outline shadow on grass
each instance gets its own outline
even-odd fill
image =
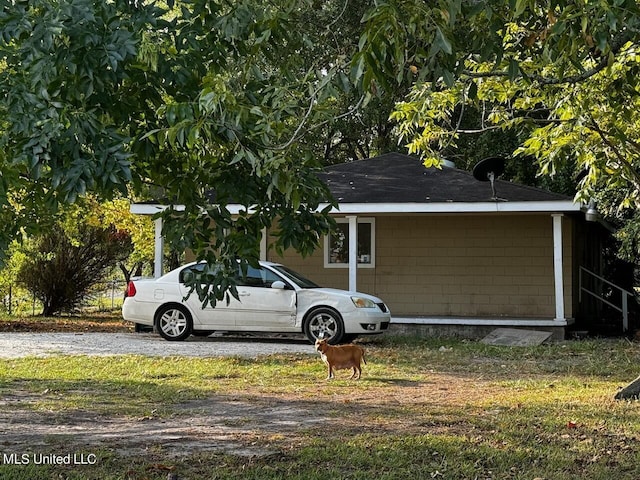
[[[429,394],[438,384],[397,378],[371,377],[359,381],[320,386],[327,392],[314,391],[312,385],[303,393],[265,393],[249,383],[243,391],[214,391],[172,383],[180,376],[171,370],[149,372],[143,380],[16,378],[4,381],[0,393],[3,450],[7,452],[57,454],[89,452],[98,455],[95,465],[0,465],[2,479],[41,478],[166,478],[168,470],[184,478],[408,478],[505,478],[516,479],[547,478],[636,479],[640,477],[640,458],[636,444],[640,414],[633,404],[573,403],[539,393],[529,406],[524,396],[519,404],[511,402],[508,389],[501,390],[484,405],[447,402],[446,396],[432,399]],[[210,371],[211,378],[220,378],[222,371]],[[382,388],[366,389],[367,384],[382,384]]]

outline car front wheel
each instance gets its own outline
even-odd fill
[[[157,329],[160,335],[165,339],[171,341],[181,341],[187,338],[191,335],[193,328],[193,324],[191,315],[184,307],[176,305],[168,305],[159,310],[157,316]]]
[[[304,325],[304,332],[309,341],[313,343],[319,339],[326,339],[329,344],[337,344],[343,341],[344,337],[344,328],[342,320],[339,314],[334,310],[327,308],[318,308],[310,313],[307,318]]]

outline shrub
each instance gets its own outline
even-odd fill
[[[61,231],[52,230],[43,234],[34,241],[18,274],[18,280],[43,303],[43,315],[50,316],[67,311],[72,311],[82,304],[92,286],[104,279],[105,275],[113,269],[114,265],[128,256],[131,250],[131,244],[129,238],[120,234],[113,228],[106,229],[80,224],[77,234],[73,240]]]

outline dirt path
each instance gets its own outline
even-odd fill
[[[136,418],[117,416],[101,416],[91,411],[55,412],[32,411],[28,406],[42,399],[25,392],[16,391],[0,398],[0,462],[3,454],[43,451],[58,455],[107,449],[124,456],[136,456],[155,451],[171,457],[185,456],[197,451],[213,451],[248,456],[270,456],[269,439],[284,435],[293,436],[299,431],[321,423],[326,419],[317,415],[316,406],[309,402],[293,406],[281,400],[250,399],[219,396],[210,399],[173,406],[174,412],[169,418],[150,417]],[[133,354],[156,356],[187,356],[200,357],[223,356],[253,357],[275,354],[314,354],[313,347],[302,336],[282,338],[192,337],[186,342],[168,342],[152,333],[62,333],[58,332],[0,333],[0,360],[30,356],[73,355],[110,355]]]
[[[152,452],[168,458],[182,457],[197,452],[212,451],[243,456],[266,456],[276,452],[269,447],[269,440],[286,435],[289,439],[300,431],[320,424],[327,419],[317,415],[313,406],[291,406],[283,402],[251,402],[222,397],[183,404],[177,407],[177,411],[169,418],[140,417],[98,416],[94,413],[79,411],[59,413],[12,409],[10,405],[16,398],[6,398],[0,402],[0,451],[8,453],[16,452],[22,454],[25,450],[52,453],[58,455],[81,452],[95,452],[106,449],[122,456],[141,456]]]

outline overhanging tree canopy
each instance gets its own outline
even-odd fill
[[[23,229],[35,229],[60,203],[73,202],[77,196],[93,191],[104,198],[140,192],[156,185],[166,203],[186,205],[185,212],[165,211],[167,237],[176,245],[191,246],[199,258],[222,264],[213,281],[236,271],[235,258],[257,261],[262,228],[276,226],[276,248],[294,247],[303,254],[311,251],[331,223],[326,212],[316,213],[319,202],[328,200],[328,192],[315,175],[318,165],[299,141],[310,128],[327,120],[329,113],[322,108],[324,100],[336,92],[333,80],[347,68],[346,62],[330,64],[309,62],[304,50],[309,39],[297,21],[307,3],[290,0],[225,2],[221,1],[144,2],[87,0],[62,1],[36,0],[5,3],[0,16],[0,160],[3,169],[0,184],[0,214],[5,227],[0,234],[2,248]],[[215,282],[203,295],[214,301],[224,294],[229,283]],[[225,204],[231,201],[247,206],[233,222]],[[206,193],[214,187],[217,205],[211,206]]]
[[[640,9],[636,1],[624,0],[607,2],[518,0],[485,2],[458,0],[427,3],[420,0],[392,0],[378,3],[369,13],[356,60],[363,70],[362,79],[372,87],[389,83],[389,72],[395,72],[396,81],[414,80],[414,85],[406,100],[398,104],[393,115],[411,152],[421,154],[427,164],[438,164],[442,150],[453,146],[462,135],[498,129],[519,131],[525,140],[512,154],[536,158],[541,174],[553,174],[568,162],[575,162],[579,184],[578,198],[586,202],[594,198],[601,200],[601,205],[611,216],[628,217],[640,206],[640,38]],[[463,128],[465,113],[471,110],[481,113],[475,126]],[[629,242],[638,237],[632,222],[620,236]]]
[[[529,138],[517,152],[537,157],[543,172],[551,172],[571,154],[588,174],[582,179],[582,198],[589,198],[596,189],[616,190],[617,206],[632,206],[638,203],[637,73],[638,7],[634,1],[588,2],[518,0],[482,2],[471,0],[385,0],[364,7],[361,35],[342,49],[337,41],[341,20],[351,16],[350,3],[303,0],[185,0],[181,1],[15,0],[4,4],[0,13],[0,212],[2,249],[22,231],[35,229],[59,205],[91,191],[105,198],[158,188],[164,202],[186,205],[185,212],[165,211],[168,240],[193,248],[199,258],[223,263],[214,280],[229,276],[237,257],[256,260],[261,228],[278,226],[277,247],[309,252],[331,224],[327,214],[314,213],[328,193],[316,177],[311,134],[338,116],[336,104],[348,115],[364,105],[371,94],[382,97],[414,85],[406,101],[398,106],[395,118],[410,147],[432,161],[442,146],[451,144],[462,132],[458,125],[465,105],[472,104],[482,113],[479,128],[520,128]],[[331,19],[323,29],[309,21],[309,12],[317,10]],[[225,204],[231,201],[247,207],[233,222]],[[202,292],[212,299],[223,297],[224,287]],[[206,193],[213,186],[216,191],[216,207],[210,206]],[[323,44],[331,45],[335,54],[319,55]]]

